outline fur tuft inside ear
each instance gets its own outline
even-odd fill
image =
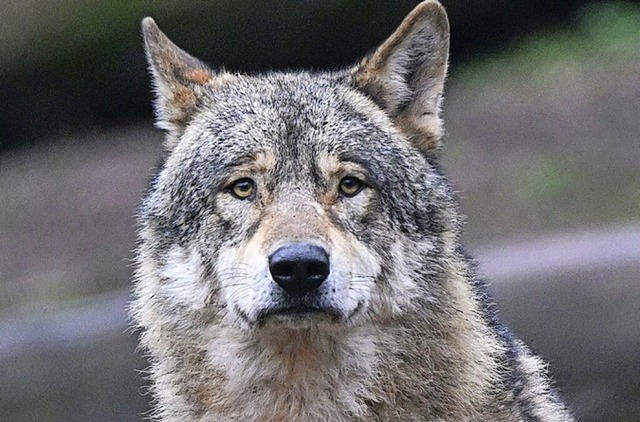
[[[396,31],[370,56],[364,59],[354,70],[355,84],[387,112],[401,131],[407,136],[423,151],[430,154],[439,148],[443,132],[440,114],[440,106],[447,70],[449,50],[449,22],[444,8],[436,0],[427,0],[417,6],[405,19]]]
[[[152,18],[147,17],[142,20],[142,33],[146,55],[152,77],[156,95],[156,100],[154,106],[156,117],[156,126],[161,129],[167,131],[168,136],[167,141],[168,146],[172,147],[182,133],[187,122],[192,114],[204,92],[205,86],[219,82],[222,78],[214,73],[209,67],[199,60],[193,57],[175,45],[158,27]]]

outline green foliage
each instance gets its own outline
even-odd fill
[[[545,71],[558,65],[568,66],[593,57],[614,58],[629,54],[638,54],[640,42],[640,8],[638,4],[622,2],[606,2],[590,4],[582,8],[576,17],[573,25],[556,29],[550,32],[539,33],[517,41],[501,52],[462,66],[458,73],[464,78],[481,79],[499,69],[516,66],[523,63],[528,63],[529,73],[533,76],[540,71]]]
[[[622,52],[637,51],[640,40],[640,8],[637,4],[625,3],[596,3],[584,8],[580,21],[579,29],[591,46],[593,52],[612,51],[618,51]]]
[[[574,165],[565,161],[561,161],[553,157],[540,155],[530,157],[525,168],[520,172],[514,175],[517,187],[516,192],[520,195],[520,199],[524,201],[537,201],[552,200],[564,194],[568,191],[575,188],[574,184],[580,176],[579,171]]]

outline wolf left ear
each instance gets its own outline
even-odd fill
[[[167,131],[167,148],[171,149],[177,141],[204,93],[205,87],[220,83],[223,79],[203,63],[176,46],[158,27],[152,18],[147,17],[142,20],[142,32],[147,59],[152,76],[156,95],[155,110],[157,127]]]
[[[449,22],[444,8],[435,0],[427,0],[418,5],[404,20],[398,29],[370,56],[364,59],[354,70],[355,84],[387,112],[399,129],[424,152],[431,154],[440,146],[443,133],[440,111],[440,105],[446,76],[449,51]]]

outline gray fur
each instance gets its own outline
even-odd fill
[[[572,417],[552,390],[543,364],[499,323],[483,285],[459,243],[460,219],[451,189],[436,165],[442,132],[439,106],[447,66],[448,26],[443,8],[435,1],[425,1],[415,9],[385,44],[352,70],[322,73],[273,73],[252,77],[213,71],[172,44],[148,17],[142,27],[157,96],[157,124],[168,132],[166,157],[140,209],[135,294],[132,313],[151,361],[152,392],[156,401],[154,418],[166,421],[572,421]],[[288,296],[270,277],[267,261],[274,250],[290,241],[307,241],[328,250],[332,273],[316,291],[297,299]],[[346,175],[364,180],[366,187],[352,198],[339,193],[337,186]],[[256,192],[248,199],[235,198],[229,190],[234,180],[252,178]],[[320,312],[285,315],[269,313],[289,305],[316,309]]]

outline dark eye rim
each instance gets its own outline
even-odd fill
[[[361,179],[357,177],[353,176],[345,176],[339,181],[338,187],[339,193],[343,196],[350,198],[355,196],[359,194],[366,186],[365,182]],[[354,192],[350,193],[345,192],[341,189],[343,184],[346,180],[353,181],[357,182],[358,188]]]
[[[251,199],[255,197],[256,191],[256,184],[254,180],[247,177],[246,177],[235,180],[229,184],[226,190],[235,198],[241,200],[246,200]],[[234,191],[234,187],[241,183],[246,183],[248,182],[251,186],[252,191],[250,195],[246,196],[240,196]]]

